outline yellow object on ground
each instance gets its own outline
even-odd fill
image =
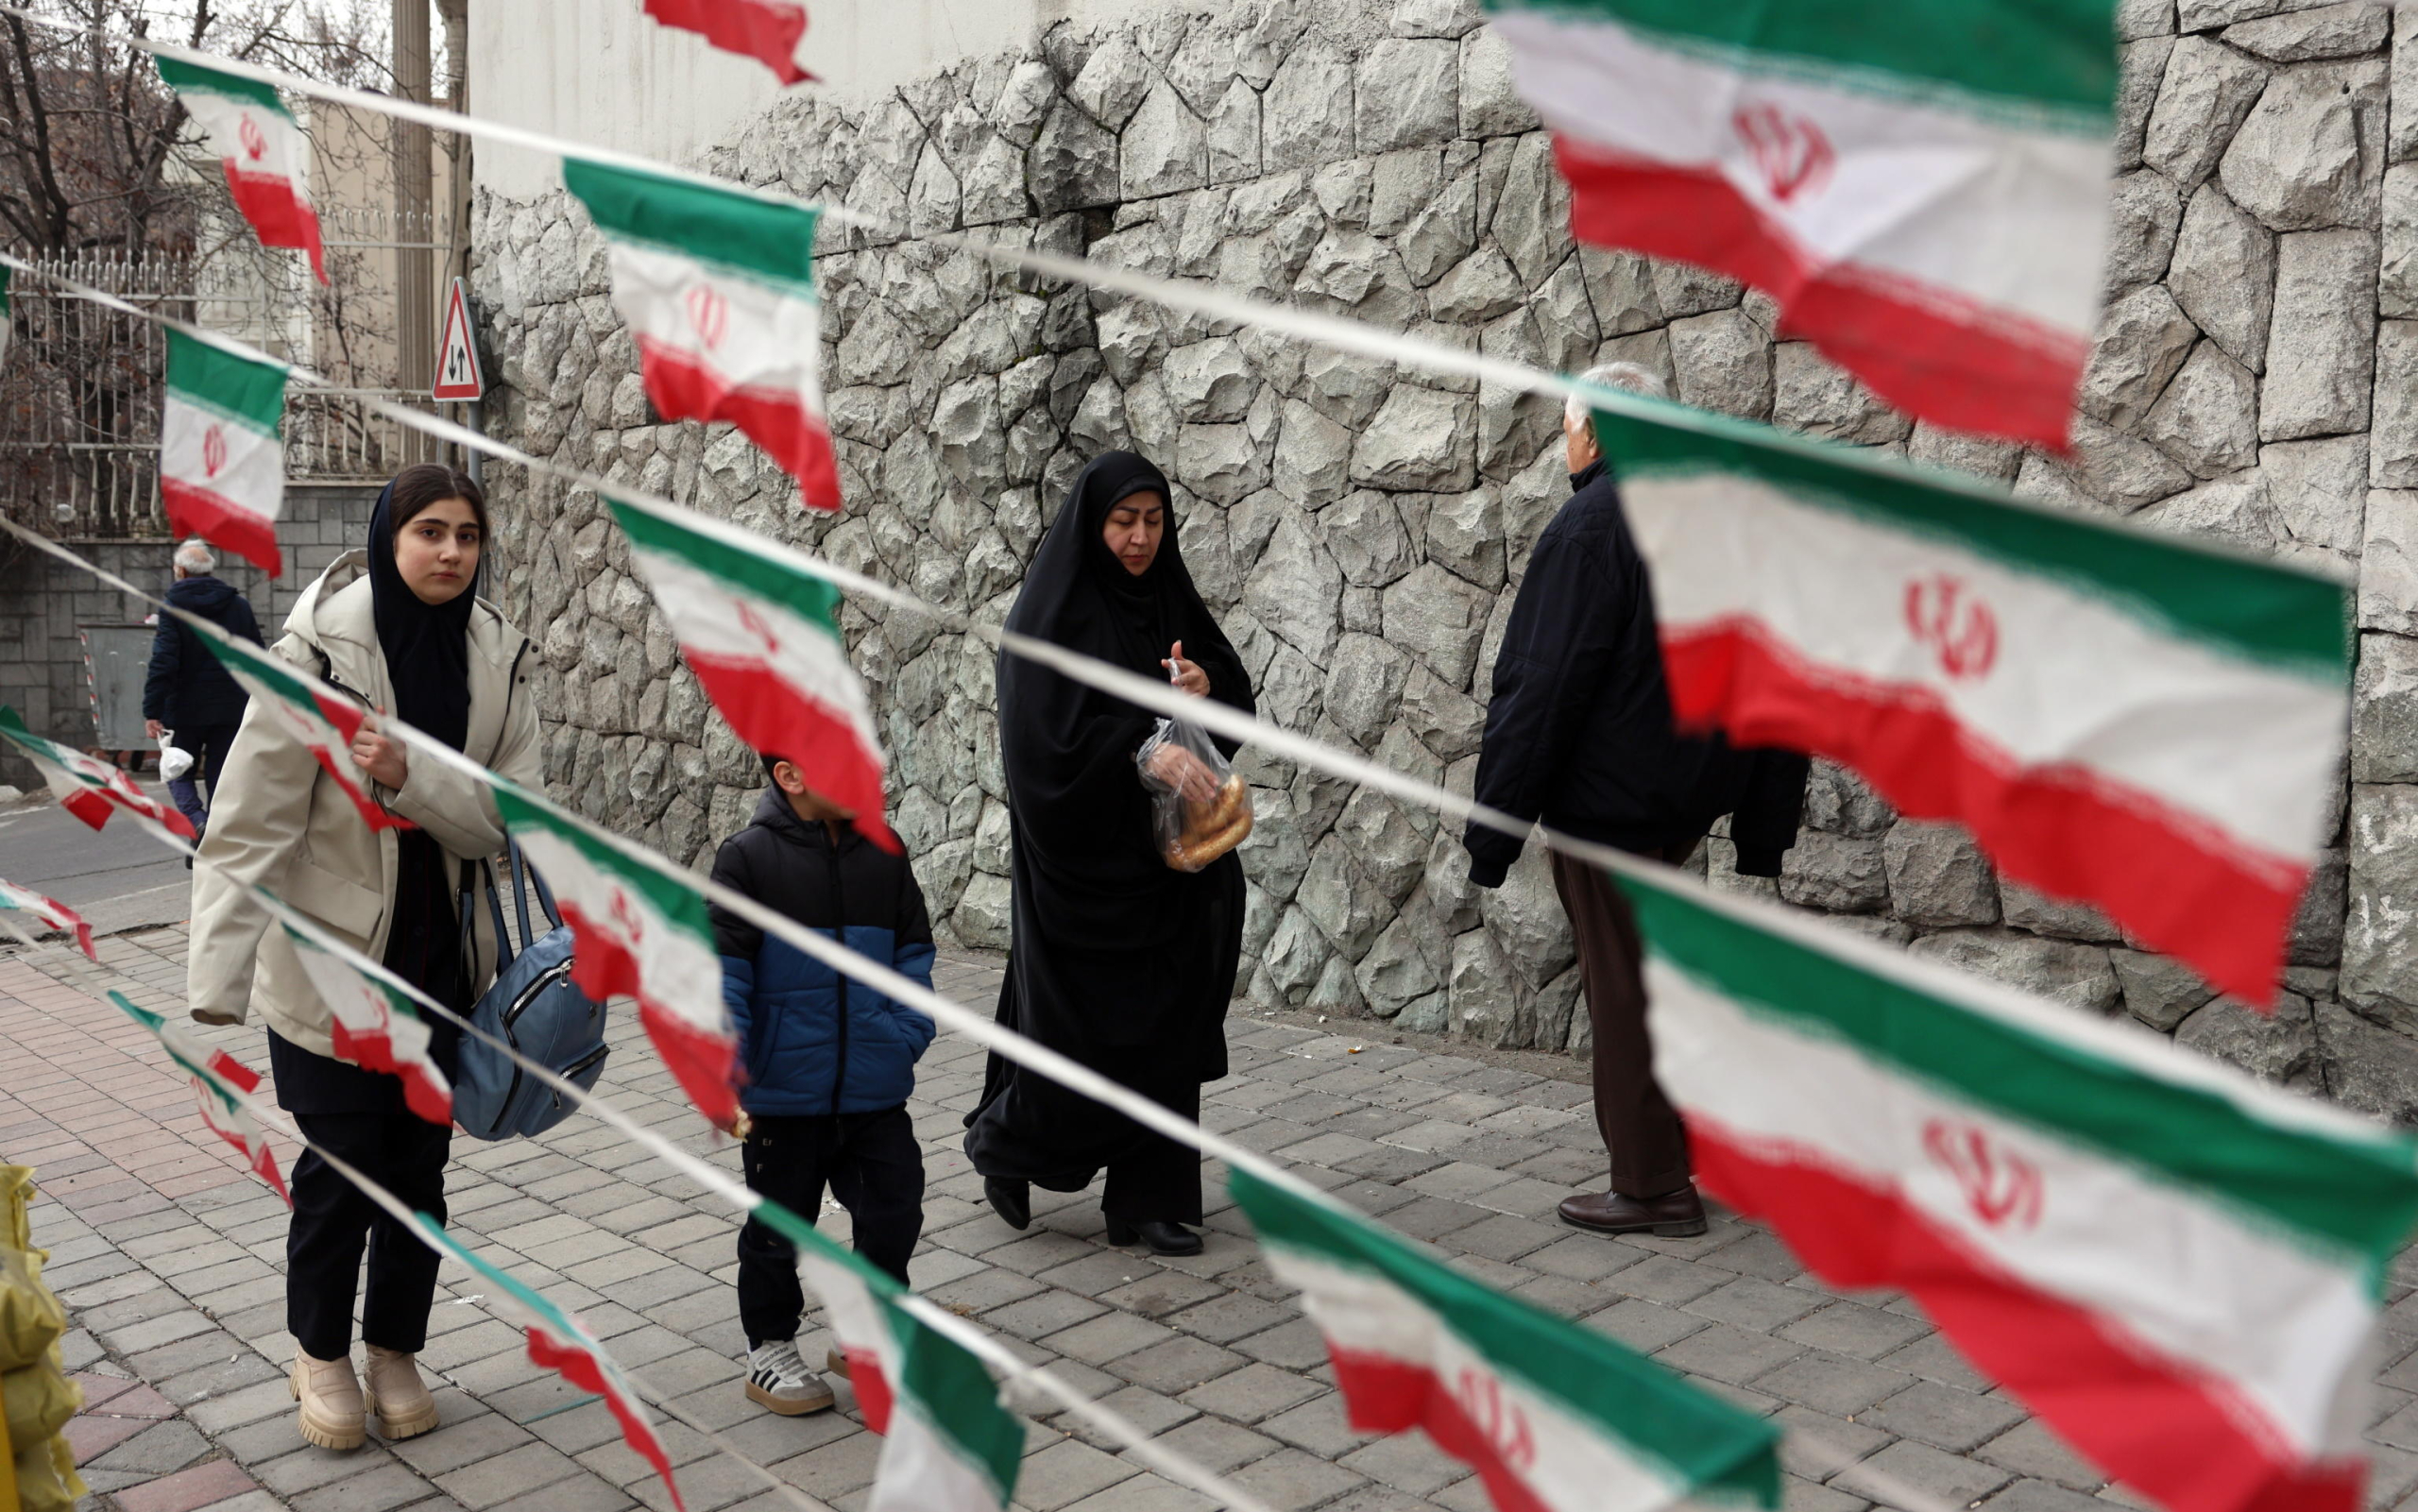
[[[28,1207],[35,1193],[30,1167],[0,1164],[0,1437],[6,1440],[8,1453],[0,1457],[0,1512],[71,1512],[88,1488],[77,1473],[73,1453],[60,1431],[81,1404],[81,1390],[63,1374],[57,1343],[68,1325],[63,1308],[40,1275],[48,1251],[32,1249]]]

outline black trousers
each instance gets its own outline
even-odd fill
[[[1670,1194],[1691,1183],[1692,1164],[1685,1127],[1653,1075],[1642,938],[1627,900],[1605,871],[1554,852],[1549,858],[1557,891],[1572,925],[1592,1034],[1594,1108],[1600,1134],[1610,1156],[1610,1191],[1642,1199]],[[1684,861],[1696,841],[1647,853],[1675,864]]]
[[[424,1346],[439,1261],[421,1240],[370,1201],[313,1151],[305,1150],[295,1165],[290,1185],[295,1205],[288,1228],[287,1326],[302,1351],[322,1361],[342,1358],[350,1349],[356,1290],[361,1294],[362,1338],[370,1345],[415,1354]],[[451,1132],[408,1113],[293,1113],[300,1132],[441,1225],[447,1216],[442,1180]],[[366,1283],[361,1280],[365,1249],[368,1267]]]
[[[904,1105],[870,1113],[757,1117],[741,1151],[747,1187],[813,1223],[826,1186],[852,1218],[857,1253],[906,1284],[909,1260],[921,1234],[925,1174],[911,1121]],[[741,1227],[737,1242],[740,1315],[751,1349],[766,1341],[795,1338],[806,1307],[792,1243],[752,1218]]]

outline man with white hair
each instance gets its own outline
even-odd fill
[[[1664,676],[1647,571],[1631,536],[1587,408],[1574,397],[1565,410],[1565,450],[1575,490],[1539,538],[1518,592],[1496,664],[1474,790],[1476,802],[1572,835],[1674,864],[1686,862],[1718,819],[1728,814],[1739,873],[1774,877],[1796,836],[1809,763],[1794,753],[1732,750],[1717,733],[1700,739],[1676,731]],[[1640,937],[1631,910],[1607,874],[1557,853],[1549,858],[1557,891],[1572,925],[1592,1032],[1594,1103],[1599,1131],[1610,1155],[1610,1191],[1579,1193],[1559,1204],[1563,1221],[1592,1232],[1685,1236],[1706,1232],[1705,1210],[1693,1183],[1685,1129],[1653,1078]],[[1464,834],[1474,884],[1499,887],[1523,849],[1523,840],[1472,824]],[[1662,382],[1637,364],[1614,363],[1588,370],[1585,382],[1663,398]]]
[[[247,695],[201,641],[199,635],[173,615],[160,616],[143,697],[146,733],[155,739],[172,731],[175,746],[195,757],[191,779],[170,784],[173,796],[198,834],[207,822],[207,805],[197,788],[204,784],[214,797],[218,777],[245,710]],[[172,558],[174,580],[165,597],[168,603],[257,643],[261,638],[254,611],[243,594],[213,575],[217,558],[197,536],[179,544]]]

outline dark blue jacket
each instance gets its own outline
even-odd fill
[[[1808,769],[1805,756],[1773,749],[1735,750],[1721,734],[1691,735],[1675,728],[1647,570],[1630,534],[1614,480],[1601,460],[1573,477],[1574,492],[1539,538],[1508,620],[1495,665],[1473,797],[1524,823],[1538,820],[1575,837],[1642,853],[1694,842],[1728,814],[1740,874],[1773,876],[1796,841]],[[1523,840],[1473,823],[1464,833],[1473,883],[1498,887],[1523,848]]]
[[[933,1021],[717,908],[713,912],[726,1003],[740,1036],[745,1079],[741,1103],[752,1114],[786,1116],[875,1112],[902,1105],[913,1087],[915,1063],[935,1034]],[[776,787],[763,793],[750,825],[721,845],[712,878],[928,987],[935,952],[924,898],[906,858],[883,851],[843,824],[836,832],[800,820]]]
[[[158,720],[173,730],[238,725],[248,697],[202,642],[198,634],[172,616],[162,614],[156,632],[142,703],[144,718]],[[176,580],[165,594],[167,603],[213,621],[230,633],[258,643],[261,637],[253,609],[243,594],[214,576],[201,575]]]

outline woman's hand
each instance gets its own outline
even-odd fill
[[[1206,673],[1197,663],[1183,658],[1182,641],[1173,642],[1166,665],[1170,669],[1172,685],[1181,691],[1193,696],[1205,697],[1211,692],[1210,681]]]
[[[377,733],[366,720],[351,742],[349,754],[356,766],[374,782],[391,791],[399,791],[405,786],[408,771],[404,747]]]
[[[1149,767],[1153,776],[1187,801],[1207,802],[1218,794],[1218,783],[1205,764],[1188,749],[1171,743],[1162,745],[1149,756]]]

